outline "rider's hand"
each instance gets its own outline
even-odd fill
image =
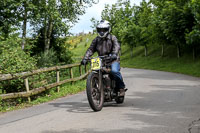
[[[87,64],[87,60],[86,59],[82,59],[81,63],[82,65],[86,65]]]
[[[116,60],[117,59],[117,55],[116,54],[112,54],[111,58],[112,60]]]

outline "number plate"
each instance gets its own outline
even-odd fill
[[[95,58],[91,59],[91,69],[94,70],[99,70],[101,67],[101,59],[99,58]]]

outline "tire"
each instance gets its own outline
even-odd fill
[[[119,95],[115,100],[117,104],[122,104],[124,101],[124,96],[119,97]]]
[[[86,90],[87,96],[89,103],[90,107],[96,112],[96,111],[100,111],[103,107],[104,101],[104,94],[103,89],[99,90],[99,74],[97,73],[91,72],[88,77],[87,80]]]

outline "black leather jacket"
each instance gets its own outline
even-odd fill
[[[117,55],[117,59],[114,61],[118,61],[120,60],[119,55],[120,45],[117,39],[114,35],[108,34],[107,37],[103,38],[101,38],[98,36],[93,40],[84,57],[84,59],[87,59],[95,53],[93,52],[97,52],[99,56],[107,55],[111,54],[115,54]]]

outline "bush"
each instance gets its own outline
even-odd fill
[[[34,55],[38,56],[38,63],[37,63],[39,67],[46,67],[54,65],[63,64],[68,64],[72,63],[72,54],[69,49],[70,46],[67,44],[66,43],[67,38],[55,37],[57,36],[52,35],[50,41],[50,48],[49,52],[43,52],[45,51],[44,46],[45,48],[44,41],[44,36],[41,28],[41,32],[38,37],[37,36],[33,45],[32,51],[33,51],[32,55]],[[42,61],[45,61],[45,63],[44,65]],[[56,61],[56,62],[53,61],[57,60]],[[51,57],[48,57],[49,56]]]
[[[40,53],[38,59],[37,66],[41,68],[42,67],[47,67],[54,66],[58,63],[58,59],[56,53],[53,49],[50,49],[50,50],[43,52]]]
[[[30,52],[27,50],[28,52],[23,51],[20,46],[21,46],[21,39],[15,36],[13,36],[3,41],[0,41],[0,73],[7,74],[5,73],[9,73],[11,74],[26,71],[34,69],[36,66],[36,59],[30,56]]]
[[[52,46],[55,50],[57,54],[57,56],[59,60],[60,63],[65,64],[69,64],[73,62],[72,57],[72,52],[71,52],[69,47],[71,46],[67,43],[66,42],[67,38],[58,38],[54,40],[56,41],[52,44],[54,46]]]
[[[34,69],[36,69],[36,59],[30,56],[30,53],[28,49],[27,48],[24,52],[21,48],[21,39],[16,36],[18,35],[13,35],[8,38],[4,40],[0,41],[0,74],[12,74],[27,71]],[[24,84],[22,79],[16,79],[18,80],[7,81],[3,81],[0,83],[0,87],[1,93],[17,92],[23,90],[24,90]],[[27,51],[29,52],[26,52]]]

